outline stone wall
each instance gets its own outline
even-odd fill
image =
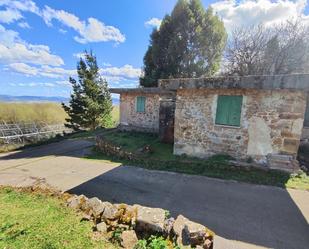
[[[302,132],[302,136],[301,139],[305,141],[308,141],[309,143],[309,127],[304,127]]]
[[[301,91],[281,90],[232,89],[179,89],[177,93],[175,117],[175,136],[174,153],[179,155],[184,154],[201,157],[221,153],[226,153],[243,160],[249,156],[260,162],[266,162],[266,156],[269,154],[287,154],[295,156],[297,153],[303,125],[306,100],[305,93]],[[240,127],[230,127],[215,124],[215,120],[218,95],[243,95],[243,101]]]
[[[94,222],[94,231],[103,234],[113,242],[119,243],[123,249],[133,249],[137,244],[139,240],[148,239],[151,235],[164,238],[168,244],[178,246],[174,248],[191,248],[214,249],[214,239],[215,235],[213,231],[198,223],[193,222],[182,215],[178,215],[176,219],[168,215],[169,211],[159,208],[152,208],[139,205],[115,204],[101,200],[96,197],[88,198],[83,195],[70,195],[65,192],[65,197],[68,207],[72,208],[81,213],[83,217],[82,220],[90,220]],[[120,236],[114,236],[116,232]],[[136,247],[137,248],[145,248],[143,247]]]
[[[135,130],[151,132],[158,132],[159,128],[159,95],[155,94],[132,92],[134,93],[122,93],[120,96],[120,124],[121,128]],[[146,96],[145,113],[140,113],[136,112],[136,100],[137,96]]]

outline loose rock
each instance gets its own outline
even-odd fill
[[[204,247],[204,249],[208,249],[212,248],[212,244],[213,244],[211,240],[210,239],[206,239],[204,243],[203,249]]]
[[[105,207],[101,201],[96,197],[94,197],[87,200],[84,206],[85,211],[87,211],[92,214],[95,218],[99,218],[103,212]]]
[[[105,222],[101,222],[97,224],[96,227],[97,231],[105,233],[107,232],[107,226]]]
[[[137,210],[137,209],[129,205],[125,204],[117,204],[115,205],[118,209],[118,213],[119,217],[118,218],[119,223],[124,224],[131,225],[129,226],[134,226],[136,222]]]
[[[132,206],[137,208],[137,210],[136,229],[142,231],[146,231],[157,232],[162,233],[164,230],[165,212],[166,211],[160,208],[153,208],[145,207],[138,205],[137,205]]]
[[[134,230],[128,230],[123,232],[122,231],[121,238],[121,245],[126,249],[130,249],[134,248],[134,247],[138,241],[138,239]]]
[[[164,232],[167,236],[168,235],[171,233],[173,226],[173,225],[175,221],[175,219],[171,217],[171,218],[165,220],[164,223]]]
[[[104,210],[102,216],[103,219],[108,220],[113,220],[117,218],[118,214],[118,208],[112,204],[108,202],[103,202]]]
[[[83,214],[81,220],[82,221],[90,221],[91,219],[91,215],[84,213]]]
[[[67,203],[68,207],[75,209],[80,209],[83,204],[87,201],[87,197],[83,196],[85,195],[81,195],[77,196],[75,195],[73,196],[67,200]]]
[[[177,237],[177,244],[180,245],[186,246],[187,245],[195,246],[199,245],[203,245],[207,236],[207,232],[206,227],[200,224],[193,222],[181,215],[179,215],[175,221],[173,226],[173,230],[175,234]]]

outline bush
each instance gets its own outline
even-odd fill
[[[174,247],[171,242],[162,237],[151,236],[148,240],[139,240],[134,249],[158,249],[177,248],[179,247]]]

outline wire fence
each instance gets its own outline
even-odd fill
[[[3,121],[0,121],[0,144],[23,144],[36,141],[42,140],[51,137],[58,135],[57,134],[69,133],[72,131],[64,126],[64,124],[47,124],[43,122],[19,123],[7,123]]]

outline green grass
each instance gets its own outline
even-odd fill
[[[173,155],[173,146],[170,144],[165,144],[160,142],[158,136],[154,134],[150,134],[134,132],[120,132],[112,132],[104,135],[105,138],[111,142],[122,147],[125,150],[131,152],[137,152],[138,150],[146,145],[150,145],[150,146],[154,153],[144,154],[148,158],[155,158],[165,160],[175,160],[180,157]]]
[[[29,193],[17,191],[9,188],[0,188],[0,248],[29,249],[57,249],[64,248],[68,249],[107,248],[114,248],[113,245],[103,240],[99,241],[95,241],[91,238],[92,232],[92,224],[89,222],[80,222],[80,218],[70,209],[64,206],[61,200],[54,197],[47,196],[40,194]]]
[[[141,148],[146,145],[151,145],[152,153],[141,154],[139,160],[130,161],[115,157],[105,155],[98,151],[94,151],[93,155],[88,155],[86,159],[102,160],[125,165],[131,165],[153,170],[158,170],[205,176],[223,179],[233,180],[250,183],[266,185],[269,185],[309,190],[309,177],[305,174],[291,175],[287,173],[275,170],[266,170],[255,168],[248,168],[231,166],[227,160],[231,158],[226,155],[216,155],[204,160],[185,156],[179,156],[173,155],[173,145],[169,144],[164,144],[160,142],[156,135],[132,132],[117,132],[106,133],[104,136],[107,140],[116,145],[121,146],[124,150],[135,153]]]

